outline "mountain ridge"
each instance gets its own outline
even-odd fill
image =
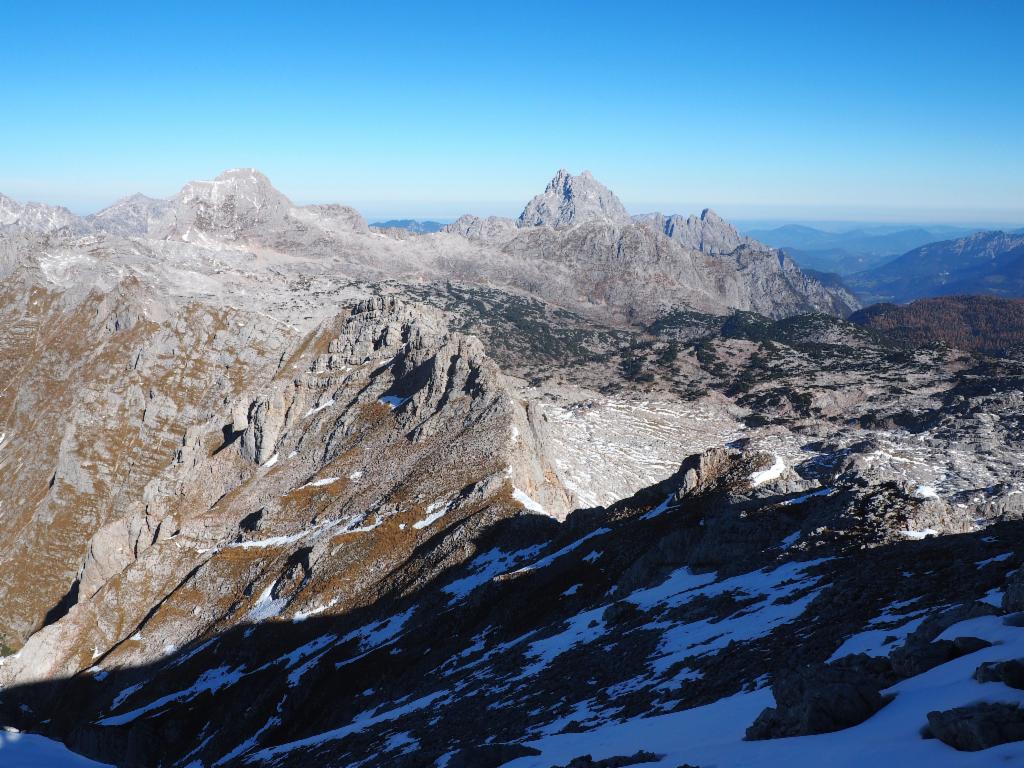
[[[988,294],[1005,297],[1024,296],[1024,237],[994,230],[975,233],[967,237],[930,243],[910,251],[882,266],[846,277],[848,284],[867,298],[899,302],[939,295],[962,294]]]
[[[71,235],[134,237],[146,242],[173,241],[213,250],[252,248],[290,258],[327,258],[344,263],[350,277],[377,280],[392,275],[418,279],[454,277],[475,282],[499,282],[581,310],[628,322],[649,321],[681,304],[703,311],[750,309],[776,316],[807,310],[845,315],[858,306],[857,300],[840,286],[827,286],[802,273],[794,263],[753,242],[743,240],[733,227],[708,210],[699,219],[670,217],[663,223],[635,222],[615,195],[588,173],[577,176],[559,170],[541,194],[528,201],[519,220],[465,216],[434,234],[408,238],[391,233],[374,233],[356,210],[342,205],[295,205],[256,169],[229,169],[213,180],[190,182],[168,202],[136,197],[123,200],[89,218],[72,217],[66,231]],[[49,235],[46,227],[23,230],[23,236]]]

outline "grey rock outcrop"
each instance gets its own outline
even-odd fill
[[[159,541],[170,537],[174,532],[173,520],[158,520],[151,516],[146,509],[139,507],[131,514],[121,519],[112,521],[98,530],[90,540],[79,578],[79,599],[86,599],[92,596],[109,580],[139,558],[140,553]]]
[[[604,308],[621,318],[649,322],[680,307],[721,313],[723,306],[751,310],[777,317],[814,311],[844,316],[860,306],[856,298],[840,286],[827,286],[802,272],[790,258],[744,237],[712,211],[687,219],[656,214],[632,218],[615,195],[586,172],[575,177],[562,169],[543,192],[528,203],[518,219],[462,217],[442,230],[497,249],[500,257],[460,263],[460,278],[509,284],[563,304]]]
[[[241,437],[240,450],[243,457],[250,461],[261,464],[269,460],[274,453],[286,416],[286,405],[283,393],[275,390],[272,394],[256,399],[249,407],[244,431]]]

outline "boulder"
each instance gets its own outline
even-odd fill
[[[503,743],[501,744],[489,744],[463,748],[450,759],[447,764],[448,768],[496,768],[516,758],[541,755],[540,751],[524,745]]]
[[[958,637],[952,640],[939,640],[931,642],[908,643],[893,652],[891,657],[893,669],[900,677],[913,677],[947,662],[980,650],[991,645],[988,641],[973,637]]]
[[[979,751],[1005,743],[1024,740],[1024,711],[1017,704],[995,703],[979,703],[944,711],[935,711],[928,713],[928,730],[931,735],[959,751]]]
[[[585,755],[574,758],[564,766],[558,766],[554,768],[621,768],[646,763],[658,762],[663,756],[652,753],[645,750],[640,750],[632,755],[613,756],[608,758],[596,760],[590,755]]]
[[[985,662],[978,667],[974,674],[974,679],[979,682],[999,682],[1016,689],[1024,690],[1024,659],[1014,659],[1009,661],[991,662]]]
[[[860,654],[842,659],[830,665],[816,665],[779,679],[772,687],[777,706],[766,708],[746,731],[746,740],[757,740],[833,732],[861,723],[888,703],[891,698],[880,692],[894,681],[887,659]]]

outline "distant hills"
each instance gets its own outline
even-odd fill
[[[416,234],[425,234],[438,232],[444,227],[444,223],[430,220],[404,219],[394,219],[385,221],[371,223],[370,226],[385,229],[403,229]]]
[[[878,302],[904,303],[919,298],[960,294],[982,294],[1005,297],[1024,297],[1024,235],[995,231],[976,233],[967,237],[930,243],[913,249],[901,256],[875,268],[844,277],[844,282],[858,294],[865,303]]]
[[[926,344],[938,341],[963,349],[1001,355],[1024,348],[1024,300],[985,296],[947,296],[917,300],[907,305],[877,304],[855,312],[849,317],[851,321],[914,344]]]
[[[822,272],[830,272],[843,276],[877,267],[914,248],[936,241],[971,234],[973,229],[944,226],[926,227],[910,227],[894,225],[871,225],[839,232],[829,231],[808,226],[792,224],[770,229],[750,229],[744,233],[749,237],[773,247],[785,250],[800,266]]]

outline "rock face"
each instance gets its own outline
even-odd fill
[[[660,213],[646,214],[634,217],[638,221],[662,232],[671,239],[690,249],[710,254],[729,254],[741,246],[759,246],[756,242],[740,234],[733,225],[723,219],[711,209],[704,209],[699,216],[664,215]]]
[[[1024,691],[1024,659],[1012,659],[1007,661],[997,662],[988,662],[981,665],[975,670],[974,679],[980,682],[1000,682],[1012,688]]]
[[[310,350],[297,381],[283,380],[292,403],[273,465],[252,469],[231,446],[176,467],[181,490],[222,463],[241,470],[240,478],[204,494],[206,509],[177,506],[180,527],[129,557],[122,570],[29,640],[17,658],[3,664],[0,715],[15,725],[41,727],[92,756],[128,765],[210,763],[284,765],[312,761],[337,767],[375,758],[411,765],[435,763],[443,754],[461,765],[497,765],[520,757],[566,765],[566,750],[581,765],[629,765],[665,754],[670,743],[618,739],[598,755],[586,739],[618,724],[645,721],[651,712],[682,718],[708,702],[765,698],[743,689],[770,674],[776,703],[748,726],[748,736],[792,748],[794,736],[862,727],[892,696],[886,689],[899,679],[882,649],[848,656],[841,648],[863,628],[907,621],[895,606],[914,604],[930,632],[961,634],[960,622],[985,632],[972,601],[1018,563],[1004,558],[989,575],[974,565],[1024,541],[1020,524],[1004,524],[981,534],[904,543],[902,547],[844,545],[828,531],[838,525],[835,502],[821,495],[796,503],[782,475],[753,484],[747,472],[765,472],[760,452],[716,451],[689,458],[672,478],[610,508],[578,511],[562,525],[521,507],[500,456],[509,456],[511,402],[494,367],[467,341],[428,321],[420,327],[410,306],[379,297],[353,306]],[[929,714],[931,733],[960,749],[986,748],[1016,738],[1017,709],[1001,704]],[[553,754],[524,744],[538,728],[580,717],[567,692],[603,714],[561,734],[579,740]],[[700,552],[725,547],[734,534],[760,545],[749,553],[733,549],[717,572],[694,570]],[[816,558],[773,545],[805,514],[820,523],[806,534]],[[862,511],[870,494],[852,478],[831,480],[844,504]],[[907,731],[917,743],[926,719],[919,702],[904,704]],[[989,616],[1011,651],[1024,645],[996,616]],[[501,713],[487,708],[495,687],[510,684]],[[689,743],[672,747],[674,764],[684,764]],[[663,567],[639,569],[657,551]]]
[[[441,231],[447,233],[456,234],[471,240],[481,241],[491,243],[500,243],[512,239],[517,233],[517,225],[513,219],[492,216],[485,218],[469,215],[463,215],[453,222],[444,226]]]
[[[622,226],[630,223],[631,219],[624,206],[612,192],[596,180],[588,170],[576,176],[563,169],[558,171],[542,193],[529,201],[517,221],[518,227],[546,226],[561,230],[580,224],[595,222]]]
[[[291,204],[286,197],[274,188],[266,177],[254,169],[232,169],[224,172],[213,181],[191,182],[184,187],[175,199],[169,223],[157,225],[157,236],[162,236],[161,227],[167,227],[165,236],[173,233],[187,240],[191,230],[234,236],[262,226],[282,226]]]

